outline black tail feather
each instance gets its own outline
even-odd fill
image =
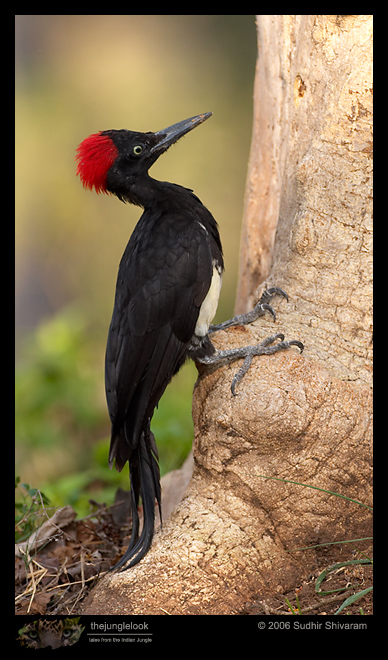
[[[143,558],[151,546],[154,532],[155,516],[155,499],[158,504],[161,522],[162,521],[161,504],[160,474],[155,439],[148,422],[147,428],[142,433],[137,448],[133,451],[130,461],[130,468],[132,503],[132,530],[130,543],[124,555],[112,570],[125,570],[133,566]],[[143,507],[143,523],[142,530],[139,537],[139,524],[138,505],[141,496]]]

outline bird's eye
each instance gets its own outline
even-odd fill
[[[133,155],[138,156],[143,152],[143,146],[141,145],[138,145],[134,146],[132,151]]]

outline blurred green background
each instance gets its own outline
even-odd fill
[[[212,110],[214,116],[166,153],[153,167],[152,176],[192,188],[219,222],[225,255],[226,269],[217,320],[232,316],[236,288],[241,221],[252,126],[252,100],[256,53],[255,16],[249,15],[17,15],[16,20],[16,474],[45,493],[54,504],[71,503],[84,513],[89,497],[109,503],[117,486],[128,487],[128,473],[107,470],[109,423],[105,400],[103,367],[106,337],[112,310],[118,263],[142,210],[120,202],[116,198],[85,191],[75,174],[74,149],[89,134],[112,127],[152,132],[196,114]],[[196,372],[194,365],[186,365],[169,386],[154,416],[153,427],[159,449],[162,473],[180,466],[190,448],[192,439],[191,398]]]

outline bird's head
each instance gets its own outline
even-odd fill
[[[145,175],[159,156],[181,137],[210,117],[212,113],[208,112],[180,122],[155,133],[149,132],[143,133],[126,130],[106,130],[89,136],[77,147],[77,172],[85,188],[94,189],[98,193],[112,193],[124,201],[133,201],[131,194],[131,187]]]

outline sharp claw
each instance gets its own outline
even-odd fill
[[[303,343],[297,340],[291,340],[286,343],[290,346],[293,345],[297,346],[300,350],[301,354],[303,352],[304,348],[304,347]]]
[[[273,318],[274,323],[276,320],[276,315],[275,311],[272,307],[272,306],[266,303],[259,303],[259,305],[261,308],[266,310],[269,311]]]
[[[259,344],[257,345],[258,347],[261,346],[265,347],[268,346],[278,339],[280,340],[280,342],[284,341],[284,334],[280,333],[275,334],[275,335],[268,337]]]
[[[239,370],[235,375],[232,381],[231,386],[231,391],[233,396],[237,395],[235,389],[237,385],[242,379],[249,369],[253,359],[254,353],[252,352],[245,357],[242,367]]]
[[[271,287],[263,292],[260,301],[266,302],[267,301],[271,301],[274,296],[279,295],[283,296],[286,299],[287,303],[289,299],[287,294],[284,290],[279,287]]]
[[[236,396],[237,394],[235,390],[235,388],[238,382],[237,378],[237,374],[233,379],[231,385],[231,392],[233,396]]]

